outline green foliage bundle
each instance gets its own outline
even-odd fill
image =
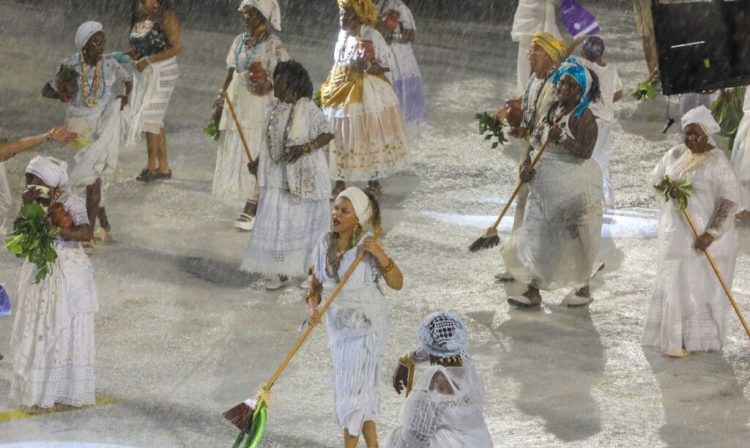
[[[57,254],[54,248],[54,239],[59,233],[59,228],[50,226],[44,209],[40,204],[32,203],[23,206],[18,217],[14,222],[12,234],[6,238],[6,247],[9,252],[19,258],[24,258],[37,267],[37,272],[34,283],[39,283],[52,272],[52,264],[57,258]]]
[[[491,142],[491,146],[494,150],[498,145],[503,144],[508,141],[504,134],[504,123],[496,118],[495,115],[485,112],[475,114],[475,119],[478,120],[480,135],[483,135],[485,140],[488,141],[494,138],[495,141]]]

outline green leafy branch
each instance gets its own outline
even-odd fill
[[[316,90],[313,96],[313,101],[320,109],[322,106],[322,94],[321,90]]]
[[[486,112],[483,112],[475,114],[475,119],[478,120],[479,128],[479,133],[484,136],[484,140],[489,141],[493,139],[496,140],[491,143],[491,146],[494,150],[499,145],[508,142],[503,129],[505,125],[502,121],[498,119],[492,114]]]
[[[220,134],[219,128],[217,123],[213,121],[212,121],[206,125],[203,129],[203,132],[210,137],[215,141],[218,141]]]
[[[637,85],[629,94],[638,100],[647,99],[654,99],[658,94],[658,90],[660,83],[660,79],[658,75],[657,76],[653,76],[649,79]]]
[[[693,191],[693,186],[688,180],[674,180],[667,176],[666,176],[660,183],[655,186],[655,189],[664,196],[665,201],[677,200],[680,210],[686,209],[688,205],[688,201]]]
[[[12,234],[6,238],[6,247],[9,252],[19,258],[24,258],[37,267],[35,283],[40,282],[52,273],[52,264],[57,258],[57,254],[54,248],[54,241],[60,229],[49,225],[44,208],[40,204],[32,203],[23,206],[18,217],[14,222]]]
[[[79,74],[73,66],[65,64],[61,64],[58,70],[57,77],[63,81],[68,82],[77,81]]]

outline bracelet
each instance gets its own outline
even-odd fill
[[[383,276],[389,275],[388,274],[396,268],[396,265],[392,258],[389,262],[385,267],[380,267],[380,271]]]
[[[52,133],[54,129],[50,131],[45,135],[47,142],[51,142],[53,141],[53,137]]]

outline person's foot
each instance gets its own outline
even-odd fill
[[[237,230],[248,232],[253,230],[255,218],[247,213],[242,213],[238,219],[234,222],[234,226]]]
[[[153,176],[153,180],[157,180],[170,179],[172,178],[172,173],[171,169],[163,173],[161,170],[156,170]]]
[[[518,308],[535,308],[541,306],[542,298],[538,291],[527,291],[519,296],[512,296],[507,299],[507,301],[509,304]]]
[[[495,280],[502,283],[510,282],[514,282],[515,280],[513,276],[508,272],[504,271],[499,273],[494,276]]]
[[[573,293],[569,294],[565,297],[561,303],[569,307],[579,307],[584,306],[590,304],[593,300],[590,293],[590,286],[586,286]]]
[[[265,289],[269,291],[274,291],[280,289],[286,285],[288,281],[288,277],[283,275],[276,275],[269,277],[266,281],[264,285]]]
[[[750,221],[750,210],[742,210],[735,215],[736,220]]]
[[[341,192],[342,192],[346,189],[346,185],[345,182],[341,181],[336,181],[334,188],[331,194],[331,200],[335,200]]]
[[[157,170],[149,170],[145,167],[141,172],[136,178],[136,180],[142,182],[147,183],[151,182],[156,179],[155,175],[156,176],[158,172]]]
[[[677,358],[682,358],[686,357],[690,355],[690,352],[683,348],[684,349],[678,350],[669,350],[663,351],[663,354],[668,357]]]

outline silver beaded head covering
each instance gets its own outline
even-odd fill
[[[441,358],[453,357],[464,353],[464,345],[468,337],[466,326],[462,321],[459,316],[451,312],[444,311],[431,314],[424,319],[419,330],[419,338],[423,348],[428,354]]]

